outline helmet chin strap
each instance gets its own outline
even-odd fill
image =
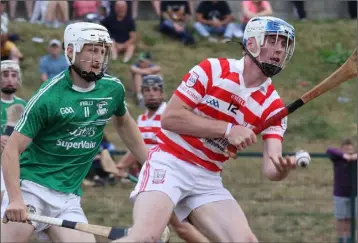
[[[89,72],[81,70],[81,69],[74,64],[72,64],[71,67],[79,76],[89,83],[94,82],[101,79],[104,75],[104,73],[103,68],[99,74],[96,74],[92,71]]]

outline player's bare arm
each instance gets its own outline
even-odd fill
[[[138,161],[142,164],[146,161],[147,157],[147,152],[148,152],[140,132],[136,123],[133,118],[132,118],[128,112],[126,112],[123,116],[119,117],[117,116],[113,116],[113,124],[119,135],[125,144],[132,154],[136,157],[137,161]]]
[[[126,168],[128,168],[136,163],[137,161],[136,157],[129,151],[127,151],[127,152],[121,159],[116,166],[119,171],[119,175],[126,178],[127,174],[124,170]]]
[[[195,114],[192,108],[184,102],[177,96],[173,95],[168,104],[167,108],[163,114],[161,120],[162,128],[179,134],[197,137],[214,138],[221,138],[226,137],[232,145],[236,146],[240,150],[244,149],[249,146],[257,142],[256,136],[251,129],[238,125],[232,126],[230,123],[223,121],[205,118]]]
[[[8,140],[7,145],[4,150],[1,158],[6,188],[8,192],[10,203],[6,213],[6,217],[11,221],[18,221],[18,222],[26,220],[26,207],[22,198],[20,189],[19,180],[20,173],[19,158],[20,154],[24,151],[32,139],[19,133],[14,131]]]
[[[264,141],[263,166],[263,173],[265,177],[272,181],[278,181],[282,180],[287,177],[291,170],[296,168],[296,162],[294,156],[290,156],[282,157],[282,143],[280,139],[271,138]]]

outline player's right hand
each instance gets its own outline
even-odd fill
[[[245,149],[253,144],[257,143],[257,138],[255,133],[250,129],[243,126],[238,125],[234,125],[231,129],[227,137],[229,143],[237,148],[238,152]]]
[[[5,212],[5,217],[3,218],[3,222],[6,223],[9,221],[18,222],[26,222],[27,220],[27,208],[23,200],[15,200],[11,202],[10,202]]]

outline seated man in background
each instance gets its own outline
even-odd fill
[[[188,1],[161,1],[160,6],[161,13],[160,26],[160,31],[165,34],[169,35],[178,39],[185,45],[194,44],[195,42],[190,30],[188,28],[188,23],[191,18],[190,6]]]
[[[119,53],[124,52],[123,62],[126,63],[131,59],[134,53],[136,46],[136,25],[134,20],[131,16],[127,14],[127,5],[126,1],[117,1],[115,4],[115,14],[111,14],[100,23],[107,28],[109,32],[114,43],[112,46],[112,59],[117,60]]]
[[[54,77],[63,71],[67,69],[69,65],[66,60],[65,55],[61,54],[62,48],[61,42],[58,40],[54,39],[49,42],[49,45],[47,49],[48,51],[48,55],[43,56],[40,60],[39,68],[40,70],[41,75],[41,79],[43,82]]]
[[[216,34],[224,37],[223,43],[232,39],[235,33],[237,35],[236,31],[236,27],[233,22],[234,18],[231,10],[229,5],[227,1],[219,1],[211,0],[209,1],[201,1],[196,11],[197,22],[194,25],[197,32],[202,36],[206,38],[211,42],[219,42],[216,38],[212,37],[211,34]],[[243,33],[242,33],[235,37],[242,37]]]
[[[354,145],[352,139],[344,139],[341,144],[340,148],[335,148],[331,147],[327,149],[327,153],[333,163],[334,173],[334,189],[333,193],[334,199],[334,215],[336,219],[336,228],[338,240],[339,243],[349,243],[354,242],[350,239],[351,231],[351,221],[353,220],[351,216],[351,196],[357,196],[357,191],[356,182],[357,181],[353,182],[352,174],[353,176],[354,163],[356,166],[357,160],[357,153]]]
[[[159,75],[160,73],[160,66],[154,63],[153,62],[151,54],[148,52],[141,52],[139,56],[138,61],[131,66],[132,77],[132,81],[134,93],[136,100],[137,105],[142,105],[143,100],[143,96],[141,90],[142,82],[144,77],[148,75]]]

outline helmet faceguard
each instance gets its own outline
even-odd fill
[[[21,70],[18,63],[14,61],[10,60],[3,60],[5,61],[1,61],[1,75],[11,75],[11,72],[16,72],[18,82],[17,87],[9,86],[3,86],[3,78],[2,76],[1,88],[1,92],[2,92],[9,95],[12,94],[16,92],[19,86],[21,86],[22,82],[21,75]]]
[[[295,46],[295,32],[293,26],[278,18],[272,17],[255,17],[250,20],[245,29],[243,40],[243,46],[246,53],[260,68],[266,77],[271,77],[277,74],[284,69],[292,57]],[[248,49],[248,45],[250,41],[255,41],[254,46],[256,47]]]
[[[143,79],[141,87],[141,91],[144,95],[144,104],[148,109],[152,110],[156,110],[160,106],[163,101],[163,96],[157,97],[149,97],[148,99],[144,93],[147,88],[156,88],[160,89],[161,93],[163,93],[163,89],[164,83],[163,78],[158,75],[148,75],[143,78]]]
[[[72,69],[87,82],[93,82],[102,78],[108,67],[111,51],[112,40],[111,39],[107,29],[101,25],[93,23],[81,22],[79,23],[75,23],[67,26],[64,36],[64,43],[66,58]],[[83,63],[89,63],[91,67],[89,70],[83,70],[79,65]],[[84,57],[85,55],[83,52],[86,45],[86,52],[92,53],[90,57]],[[69,47],[72,47],[72,57],[69,56]],[[96,74],[95,69],[100,69]],[[76,58],[78,59],[76,63]]]

